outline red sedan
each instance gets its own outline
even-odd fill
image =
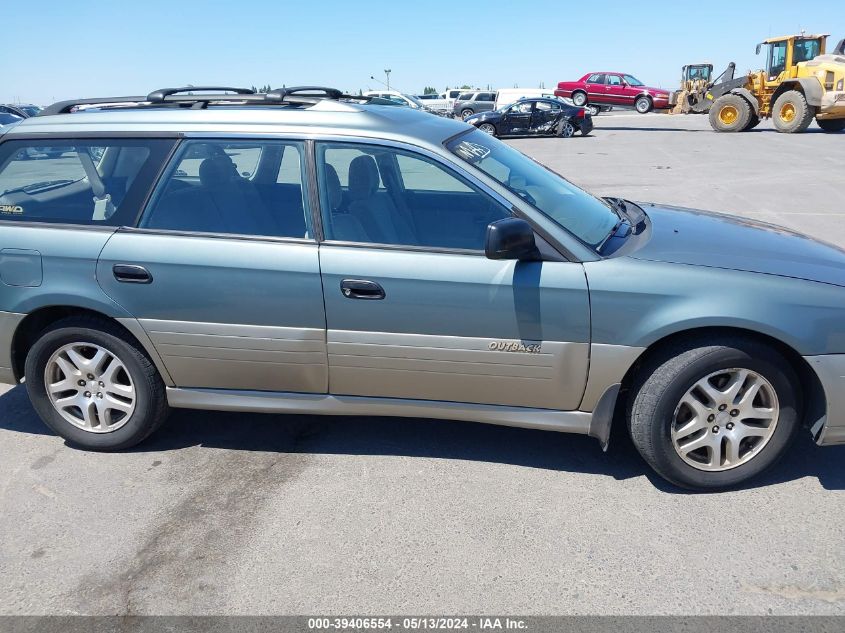
[[[631,107],[644,114],[654,109],[664,109],[669,107],[670,92],[646,86],[630,74],[605,72],[587,73],[576,82],[560,82],[554,94],[559,97],[570,98],[576,106],[583,107],[588,104],[621,107]]]

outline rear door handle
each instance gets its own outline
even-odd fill
[[[152,276],[148,270],[142,266],[138,265],[124,264],[115,264],[113,267],[113,275],[118,282],[129,283],[148,284],[153,281]]]
[[[342,294],[347,298],[353,299],[380,300],[385,298],[385,292],[381,285],[375,282],[367,280],[351,279],[343,279],[340,285]]]

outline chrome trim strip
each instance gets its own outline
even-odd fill
[[[252,391],[229,391],[206,389],[182,389],[168,387],[167,391],[168,403],[175,408],[187,408],[224,411],[243,411],[269,413],[285,413],[322,415],[415,417],[469,421],[533,429],[588,434],[592,417],[590,413],[578,411],[557,411],[545,409],[403,399],[294,393],[275,393]]]

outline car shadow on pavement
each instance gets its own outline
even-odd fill
[[[375,455],[467,460],[506,464],[522,467],[603,475],[622,480],[645,476],[659,490],[674,494],[687,493],[654,474],[636,452],[622,423],[615,423],[608,452],[604,453],[596,440],[585,436],[474,423],[410,418],[390,418],[345,416],[286,415],[177,410],[157,433],[130,451],[137,452],[160,452],[198,446],[231,450],[310,454]],[[788,455],[764,476],[753,481],[748,487],[756,488],[814,476],[826,490],[845,490],[845,447],[818,448],[806,434],[802,434]],[[22,385],[0,396],[0,430],[39,435],[54,435],[35,415]]]
[[[636,126],[613,126],[597,125],[593,131],[656,132],[683,132],[706,133],[712,134],[715,133],[713,129],[695,129],[684,127],[658,127]],[[742,132],[743,135],[748,134],[778,134],[777,130],[773,128],[758,128]],[[803,134],[825,134],[824,130],[818,129],[808,129]]]

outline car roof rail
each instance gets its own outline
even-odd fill
[[[102,97],[61,101],[44,108],[37,116],[46,116],[71,113],[76,109],[88,106],[100,106],[110,108],[152,108],[165,106],[204,109],[213,104],[230,106],[234,105],[247,106],[312,105],[324,100],[345,101],[356,101],[377,104],[393,103],[376,97],[346,94],[339,89],[320,86],[302,86],[277,88],[266,93],[258,93],[249,88],[210,86],[186,86],[188,87],[158,89],[144,96]]]

